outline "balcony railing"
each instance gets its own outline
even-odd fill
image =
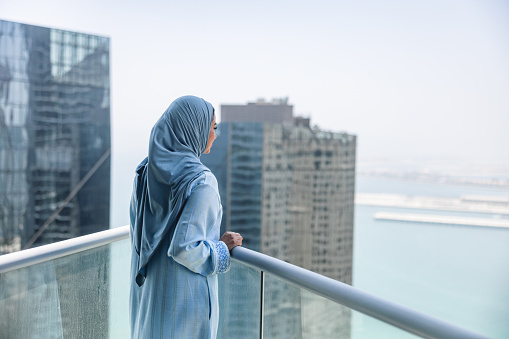
[[[229,273],[220,275],[220,302],[221,314],[218,338],[366,338],[367,325],[376,324],[376,338],[411,338],[417,336],[428,338],[485,338],[480,335],[372,295],[337,281],[248,249],[237,246],[232,252],[232,266]],[[48,245],[0,256],[0,338],[125,338],[129,337],[128,310],[130,250],[128,225],[101,232]]]

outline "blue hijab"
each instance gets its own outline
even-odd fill
[[[154,126],[151,132],[149,144],[149,154],[136,169],[136,175],[130,209],[131,223],[131,235],[132,243],[139,257],[136,281],[140,287],[145,279],[147,271],[147,264],[165,236],[172,236],[177,222],[184,205],[191,192],[193,182],[203,176],[205,171],[210,170],[201,163],[199,158],[206,148],[211,125],[214,113],[214,109],[210,103],[200,98],[192,96],[185,96],[177,99],[170,105]]]

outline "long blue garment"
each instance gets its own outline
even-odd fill
[[[214,176],[210,172],[194,182],[192,192],[179,219],[173,238],[166,237],[147,266],[147,275],[143,285],[139,287],[133,280],[131,284],[130,313],[131,319],[131,338],[215,338],[219,319],[217,273],[225,273],[229,268],[229,250],[223,242],[218,241],[222,214],[222,210]],[[130,278],[135,279],[134,273],[138,264],[134,249]]]
[[[212,106],[202,99],[194,97],[182,97],[173,102],[152,130],[149,147],[149,155],[137,168],[130,208],[132,253],[131,264],[130,321],[132,338],[216,338],[218,319],[217,273],[226,272],[229,268],[229,252],[225,243],[218,241],[222,212],[215,176],[200,162],[199,157],[205,149],[214,112]]]

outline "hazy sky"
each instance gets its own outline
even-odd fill
[[[313,123],[327,130],[344,131],[358,135],[358,157],[360,166],[376,160],[397,166],[412,159],[424,168],[429,164],[466,164],[479,167],[498,165],[509,167],[509,2],[484,0],[370,1],[149,1],[0,0],[0,19],[107,36],[111,38],[111,90],[113,163],[113,199],[128,200],[123,193],[130,191],[133,169],[146,154],[148,137],[151,127],[173,99],[186,94],[198,95],[209,101],[217,108],[224,103],[244,103],[258,99],[288,96],[296,114],[310,116]]]

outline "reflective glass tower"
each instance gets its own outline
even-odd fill
[[[39,245],[99,231],[108,228],[109,220],[110,171],[109,157],[110,143],[110,119],[109,38],[28,25],[0,20],[0,251],[5,253],[21,249],[27,245]]]

